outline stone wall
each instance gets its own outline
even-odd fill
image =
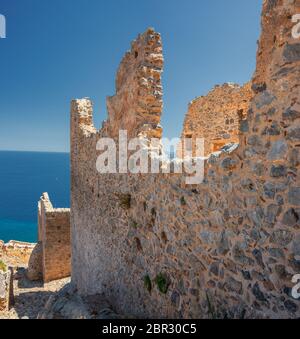
[[[160,35],[150,28],[146,34],[141,35],[132,43],[131,50],[127,52],[122,61],[118,70],[116,78],[116,95],[107,98],[108,119],[106,126],[109,135],[115,137],[119,135],[119,130],[127,130],[130,138],[130,132],[142,133],[151,137],[156,137],[160,138],[162,134],[162,129],[160,125],[160,116],[162,109],[162,92],[161,75],[163,64],[162,47]]]
[[[7,268],[0,267],[0,311],[8,311],[14,303],[13,282],[13,269],[10,267],[5,267]]]
[[[119,126],[129,127],[131,136],[140,133],[135,124],[110,121],[101,131],[96,131],[92,123],[92,103],[87,99],[73,101],[71,109],[71,163],[72,173],[71,196],[72,252],[72,282],[82,295],[104,293],[119,313],[144,317],[181,318],[234,317],[259,318],[268,317],[300,318],[300,303],[291,297],[292,276],[300,273],[300,90],[300,41],[292,38],[292,15],[300,12],[300,0],[265,0],[263,5],[262,32],[257,57],[257,66],[252,85],[255,94],[251,101],[247,116],[240,126],[239,146],[234,152],[211,156],[205,165],[205,180],[201,185],[187,186],[182,175],[155,175],[99,174],[96,170],[97,151],[95,145],[101,136],[115,136]],[[120,82],[123,88],[132,86],[132,74],[138,74],[139,63],[133,62],[133,56],[139,55],[153,35],[161,46],[159,35],[150,30],[137,39],[127,57],[129,62]],[[131,101],[127,101],[129,93],[120,93],[113,107],[109,106],[109,113],[127,120],[127,115],[132,116]],[[154,45],[149,44],[149,54],[155,54]],[[150,91],[151,83],[145,80],[146,91]]]
[[[197,98],[190,103],[185,119],[181,138],[193,139],[193,154],[195,157],[195,138],[204,138],[204,153],[207,155],[220,150],[226,144],[239,142],[239,132],[241,120],[246,117],[253,94],[250,82],[242,87],[236,84],[227,83],[221,86],[216,86],[208,95]],[[177,156],[182,157],[182,150],[179,146]]]
[[[9,266],[15,267],[18,266],[26,266],[33,250],[36,244],[32,243],[22,242],[18,241],[14,241],[12,240],[7,243],[4,243],[4,242],[0,240],[0,261],[2,260]]]
[[[38,280],[42,278],[44,282],[47,282],[67,277],[71,275],[71,255],[70,232],[70,209],[54,209],[47,193],[44,193],[41,198],[38,204],[38,243],[33,250],[29,262],[28,272],[27,274],[29,279],[34,280]]]

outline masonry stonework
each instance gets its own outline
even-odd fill
[[[204,155],[208,155],[219,150],[228,143],[239,143],[240,126],[242,122],[246,117],[253,94],[250,82],[242,87],[236,84],[227,83],[221,86],[216,86],[208,95],[197,98],[190,103],[185,119],[181,139],[192,139],[193,143],[193,156],[196,156],[195,145],[196,138],[204,138]],[[182,148],[179,146],[177,156],[182,158]]]
[[[176,174],[164,175],[99,174],[96,170],[97,151],[96,144],[101,136],[111,136],[116,138],[119,128],[126,128],[132,137],[146,129],[148,135],[157,134],[162,109],[161,94],[154,93],[161,85],[162,58],[160,35],[151,30],[138,37],[125,57],[118,74],[116,96],[108,101],[108,121],[102,130],[97,131],[92,124],[92,104],[89,99],[73,100],[71,110],[71,162],[72,174],[71,197],[72,257],[72,282],[81,295],[104,293],[117,312],[141,317],[186,318],[227,317],[265,318],[300,318],[300,303],[291,294],[293,275],[300,273],[300,90],[300,41],[292,38],[292,15],[300,12],[300,0],[265,0],[263,6],[262,32],[257,55],[257,68],[251,85],[254,92],[247,114],[240,128],[239,146],[234,152],[211,155],[205,165],[205,180],[201,185],[187,186],[184,177]],[[141,111],[136,109],[139,102],[143,102]],[[138,84],[143,87],[139,93]]]
[[[45,282],[56,280],[70,276],[71,272],[71,255],[70,232],[70,209],[54,209],[47,193],[44,193],[41,198],[38,204],[38,242],[32,252],[29,262],[27,273],[28,278],[31,280],[42,280]]]
[[[13,274],[14,276],[13,268],[9,267],[0,267],[0,311],[7,311],[11,308],[14,303],[13,284]]]

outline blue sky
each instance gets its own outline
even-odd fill
[[[227,82],[244,83],[250,79],[255,69],[255,58],[260,29],[260,16],[262,0],[73,0],[0,0],[0,14],[6,15],[7,27],[7,38],[0,41],[0,149],[8,150],[69,151],[69,114],[70,100],[74,98],[89,97],[94,101],[94,117],[97,128],[106,117],[105,96],[114,94],[115,74],[122,57],[129,48],[131,41],[148,27],[153,27],[162,34],[165,60],[165,69],[163,77],[164,93],[164,112],[162,121],[165,137],[176,137],[180,135],[183,121],[189,102],[196,97],[205,94],[216,84]]]

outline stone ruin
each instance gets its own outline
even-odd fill
[[[208,158],[205,164],[205,181],[198,185],[187,185],[181,174],[99,174],[96,169],[96,161],[99,154],[95,147],[100,137],[117,138],[119,129],[127,129],[130,137],[142,135],[161,137],[162,90],[161,77],[163,67],[161,36],[152,29],[139,36],[125,56],[117,73],[116,95],[107,100],[108,119],[98,132],[93,125],[92,103],[89,99],[73,100],[71,107],[71,217],[72,285],[81,296],[105,295],[118,313],[151,318],[300,318],[300,301],[292,297],[293,275],[300,274],[300,40],[292,37],[292,16],[300,11],[300,0],[263,0],[262,31],[257,54],[257,66],[252,81],[243,87],[228,84],[216,88],[205,98],[198,99],[191,104],[185,122],[183,137],[204,136],[207,140],[205,148]],[[208,155],[228,143],[240,143],[237,148],[229,151],[226,147],[218,153]]]
[[[31,281],[42,280],[46,283],[51,281],[69,277],[71,273],[71,254],[70,231],[70,209],[54,209],[47,193],[44,193],[41,198],[38,204],[38,242],[33,250],[28,263],[27,276]]]
[[[183,131],[181,137],[182,139],[192,139],[193,144],[192,155],[196,156],[195,146],[196,147],[195,139],[199,138],[204,139],[204,155],[207,156],[219,150],[225,145],[239,143],[240,126],[242,125],[242,121],[246,119],[250,104],[253,97],[253,93],[251,87],[251,82],[241,87],[237,84],[227,83],[221,86],[217,86],[206,96],[202,96],[192,101],[189,105],[188,111],[185,117]],[[177,157],[183,158],[182,149],[182,143],[177,150]]]
[[[13,275],[14,273],[12,268],[10,267],[4,267],[0,266],[0,311],[7,311],[12,307],[14,303],[13,282]]]

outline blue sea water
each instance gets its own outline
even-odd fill
[[[70,183],[69,154],[65,153],[14,152],[7,151],[0,151],[0,239],[5,241],[14,240],[33,242],[37,242],[37,204],[40,197],[43,192],[48,192],[54,207],[70,207]]]

